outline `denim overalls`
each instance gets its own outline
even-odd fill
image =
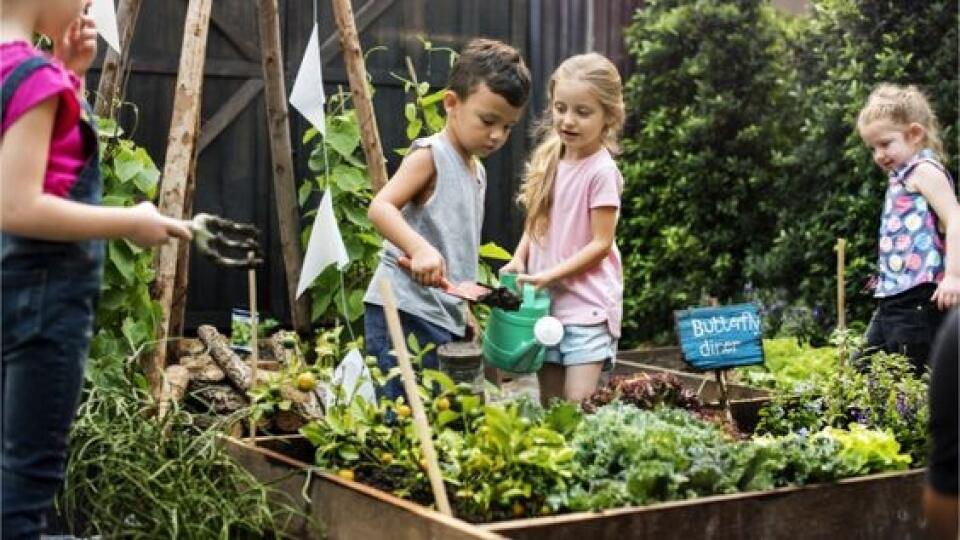
[[[4,233],[0,237],[2,284],[2,431],[2,492],[3,538],[37,538],[41,530],[42,513],[51,508],[53,499],[63,479],[70,427],[78,406],[85,364],[91,339],[96,302],[99,296],[104,255],[104,240],[54,242],[26,238]],[[90,154],[68,196],[71,200],[99,206],[102,191],[96,133],[88,104],[81,100],[84,110],[81,126],[86,150]],[[2,83],[2,103],[5,110],[16,89],[29,75],[50,61],[42,57],[33,57],[21,63]]]

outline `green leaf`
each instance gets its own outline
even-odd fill
[[[300,186],[298,190],[298,203],[300,207],[303,207],[306,203],[313,191],[313,187],[312,182],[308,181],[304,181]]]
[[[419,96],[423,96],[427,95],[430,89],[430,86],[428,82],[420,82],[417,89],[417,93]]]
[[[408,122],[413,122],[417,120],[417,106],[413,103],[407,103],[404,108],[404,113],[405,117]]]
[[[360,143],[360,134],[359,127],[356,121],[355,114],[351,113],[333,117],[328,120],[325,142],[340,155],[346,159],[350,159]]]
[[[512,259],[512,255],[507,251],[492,241],[481,246],[479,253],[480,257],[497,260],[508,261]]]
[[[116,175],[121,182],[128,182],[136,176],[143,170],[143,166],[139,161],[135,159],[133,155],[124,149],[117,157],[117,162],[115,168]]]
[[[338,188],[346,192],[355,193],[367,186],[368,182],[362,171],[352,166],[341,164],[333,168],[333,176]]]
[[[116,241],[112,241],[108,243],[108,258],[123,278],[125,282],[129,284],[134,282],[135,278],[135,260],[133,256],[127,252],[123,243]]]
[[[409,140],[415,140],[420,133],[422,129],[423,125],[422,121],[419,119],[415,119],[409,123],[406,129],[406,135]]]

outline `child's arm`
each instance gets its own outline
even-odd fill
[[[523,282],[532,284],[539,289],[549,286],[564,279],[578,275],[591,269],[601,262],[609,253],[613,244],[618,216],[617,207],[603,207],[591,208],[590,213],[592,236],[592,240],[569,259],[546,271],[533,275],[521,274],[517,279],[518,283]]]
[[[954,192],[943,172],[933,165],[926,163],[920,163],[912,175],[910,181],[928,201],[933,209],[946,226],[945,272],[944,279],[941,281],[931,299],[936,302],[942,310],[960,304],[960,205]]]
[[[511,260],[500,269],[499,273],[513,273],[522,274],[526,272],[526,267],[529,250],[529,236],[525,230]]]
[[[411,258],[411,274],[417,282],[423,285],[437,285],[446,274],[445,262],[440,253],[404,220],[401,210],[408,203],[427,191],[435,175],[435,168],[431,149],[418,149],[407,155],[392,178],[377,194],[371,203],[367,215],[382,235]]]
[[[10,126],[0,142],[0,228],[5,232],[38,239],[57,241],[72,241],[99,238],[129,237],[134,242],[145,247],[162,243],[171,237],[190,238],[190,232],[184,222],[163,216],[148,202],[132,208],[100,207],[81,203],[43,193],[42,189],[55,115],[59,97],[55,96],[32,108]]]

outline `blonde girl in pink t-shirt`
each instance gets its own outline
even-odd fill
[[[523,235],[513,259],[500,271],[518,273],[517,282],[551,290],[552,312],[564,325],[564,338],[558,345],[548,349],[545,364],[539,375],[541,398],[544,403],[556,397],[577,401],[584,399],[595,391],[602,369],[614,362],[622,312],[622,266],[614,236],[619,213],[622,177],[612,157],[618,150],[617,138],[624,121],[621,78],[615,66],[602,55],[592,53],[570,57],[559,66],[550,79],[548,90],[549,102],[540,124],[540,142],[528,162],[523,185],[518,199],[527,212]]]

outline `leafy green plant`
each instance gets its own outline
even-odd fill
[[[160,304],[151,298],[150,287],[155,277],[152,250],[140,248],[126,239],[108,241],[100,299],[96,314],[94,336],[91,346],[90,363],[87,376],[95,385],[104,384],[121,378],[120,367],[124,358],[144,344],[154,339],[160,316]],[[107,206],[130,206],[155,198],[160,173],[145,149],[122,137],[123,133],[113,120],[97,118],[103,188],[103,204]]]
[[[690,412],[678,409],[660,408],[651,411],[638,409],[631,405],[613,402],[584,418],[573,435],[579,482],[569,493],[569,507],[573,510],[594,510],[709,495],[830,481],[849,476],[905,468],[911,457],[899,453],[899,446],[891,435],[856,426],[849,431],[830,428],[810,435],[791,433],[778,437],[768,436],[742,441],[733,439],[715,424],[699,420]]]
[[[783,434],[800,431],[811,432],[828,427],[844,428],[853,422],[872,429],[889,431],[904,450],[908,452],[918,467],[927,461],[929,415],[927,391],[929,375],[925,373],[920,379],[914,376],[908,359],[899,355],[878,353],[870,356],[865,373],[848,364],[837,369],[836,373],[826,379],[796,385],[791,392],[775,396],[771,403],[761,409],[757,433]]]
[[[772,388],[791,393],[798,387],[815,386],[826,381],[837,372],[840,363],[837,347],[814,347],[800,343],[797,338],[788,338],[763,339],[764,365],[739,368],[736,371],[739,377],[750,385]]]
[[[367,210],[373,194],[360,146],[360,131],[356,113],[349,105],[349,94],[339,93],[329,97],[326,121],[326,135],[322,136],[315,128],[308,129],[303,138],[304,145],[316,140],[307,165],[317,175],[301,183],[298,199],[301,208],[306,209],[310,203],[315,204],[313,195],[318,192],[328,191],[333,200],[333,208],[351,264],[343,275],[332,265],[322,272],[311,286],[312,305],[311,316],[314,323],[330,325],[336,320],[355,321],[363,315],[363,295],[379,260],[378,256],[382,240],[367,217]],[[305,222],[301,237],[304,247],[308,243],[316,210],[305,212]]]
[[[150,393],[134,362],[125,362],[120,372],[125,384],[103,386],[91,385],[77,415],[71,438],[65,483],[58,497],[58,509],[71,526],[71,532],[85,536],[99,535],[112,538],[261,538],[267,535],[279,535],[286,521],[296,516],[303,517],[292,501],[262,485],[248,472],[229,457],[218,439],[225,426],[239,418],[224,418],[222,424],[206,429],[197,428],[187,412],[177,410],[160,420],[151,416]]]

